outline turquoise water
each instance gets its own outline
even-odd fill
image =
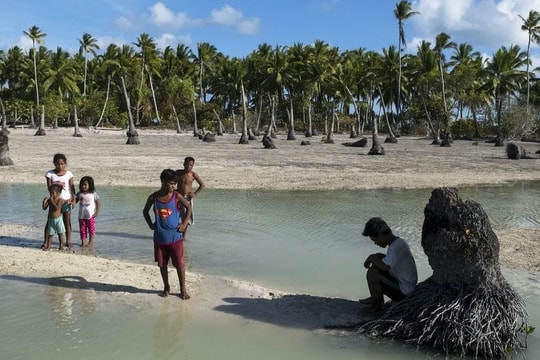
[[[51,285],[50,280],[0,276],[0,359],[29,359],[37,356],[41,359],[108,359],[114,357],[122,359],[271,359],[373,359],[440,358],[438,356],[390,342],[382,345],[359,336],[343,333],[330,333],[275,323],[261,323],[257,316],[247,317],[233,316],[216,311],[200,311],[195,302],[147,301],[137,305],[119,303],[106,293]],[[195,203],[195,225],[190,229],[186,249],[189,270],[206,274],[219,275],[251,281],[262,286],[302,294],[356,299],[367,294],[362,263],[366,255],[376,250],[360,233],[364,223],[370,216],[381,216],[389,221],[395,233],[408,239],[418,262],[421,280],[430,275],[430,270],[419,244],[424,208],[430,196],[430,190],[322,191],[241,191],[205,190]],[[142,210],[146,197],[154,189],[124,187],[98,188],[102,201],[102,210],[97,222],[96,255],[152,264],[151,233],[142,218]],[[461,198],[478,201],[487,212],[494,229],[515,228],[540,228],[540,182],[523,182],[500,187],[460,188]],[[12,239],[0,239],[2,243],[39,247],[46,214],[40,207],[45,185],[0,184],[0,222],[31,225],[36,229]],[[505,276],[526,300],[533,327],[539,323],[540,281],[536,274],[505,270]],[[528,358],[540,358],[537,336],[529,338]],[[76,245],[79,237],[76,224],[73,239]]]

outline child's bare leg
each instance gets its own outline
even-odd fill
[[[89,241],[87,245],[88,248],[92,248],[93,246],[94,239],[94,235],[92,234],[90,234],[89,237]]]
[[[179,267],[178,269],[177,267],[177,272],[179,280],[180,286],[180,298],[184,300],[190,299],[190,295],[187,293],[185,285],[185,268],[183,267]]]
[[[52,238],[54,237],[47,235],[47,237],[43,246],[42,247],[42,248],[44,251],[48,251],[50,248],[52,240]]]
[[[43,243],[41,247],[44,248],[47,246],[48,238],[48,220],[45,225],[44,232],[44,239]],[[50,246],[50,243],[49,244]]]
[[[168,279],[168,270],[167,266],[162,266],[164,267],[160,267],[160,271],[164,286],[164,290],[163,291],[160,295],[162,297],[166,297],[169,295],[170,291],[170,287]]]
[[[63,245],[64,239],[64,234],[58,234],[59,240],[59,250],[63,250],[64,249]],[[67,247],[67,242],[66,245]]]
[[[66,211],[68,212],[63,213],[63,220],[65,228],[66,233],[66,247],[71,248],[71,237],[72,233],[71,218],[71,211]]]

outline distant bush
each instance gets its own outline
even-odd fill
[[[476,133],[476,125],[475,121],[471,119],[465,118],[466,119],[461,119],[454,121],[451,125],[451,132],[454,138],[458,139],[463,138],[469,138],[471,139],[475,137]]]

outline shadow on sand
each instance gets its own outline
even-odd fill
[[[158,294],[157,290],[141,289],[136,287],[124,285],[111,284],[96,282],[89,282],[84,277],[78,276],[41,277],[28,277],[13,275],[0,275],[0,279],[5,280],[17,281],[37,284],[72,289],[93,290],[103,292],[116,292],[150,294]]]
[[[229,304],[216,306],[215,310],[244,317],[245,318],[287,327],[311,329],[324,328],[332,329],[336,328],[344,330],[354,329],[357,324],[368,318],[360,312],[364,306],[357,301],[345,299],[324,297],[302,294],[296,294],[268,299],[262,298],[248,298],[232,297],[222,299]]]

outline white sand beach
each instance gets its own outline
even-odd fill
[[[386,156],[368,156],[369,144],[366,148],[346,147],[341,143],[357,141],[344,134],[336,135],[336,144],[324,144],[319,137],[310,138],[311,145],[301,146],[302,135],[296,141],[286,141],[286,134],[279,134],[275,141],[277,149],[264,149],[260,140],[252,141],[246,145],[238,145],[239,135],[227,135],[217,138],[216,143],[205,143],[190,134],[177,134],[173,131],[139,130],[140,145],[126,145],[125,131],[82,129],[83,138],[72,137],[73,129],[47,129],[47,136],[34,137],[35,129],[10,129],[9,142],[9,154],[15,165],[0,167],[0,183],[41,183],[45,187],[44,173],[53,166],[52,155],[60,151],[68,157],[68,169],[79,177],[91,172],[99,186],[113,185],[158,187],[160,171],[165,168],[180,169],[184,156],[193,156],[196,160],[195,170],[202,176],[208,188],[221,189],[296,189],[322,191],[330,189],[433,188],[441,186],[457,187],[467,185],[501,184],[517,180],[540,180],[540,160],[507,160],[504,148],[481,142],[475,145],[470,141],[457,141],[449,148],[432,146],[427,139],[410,137],[400,138],[397,144],[384,144]],[[0,245],[0,274],[59,276],[63,275],[84,276],[87,281],[159,291],[162,287],[158,267],[65,252],[53,251],[44,254],[40,249]],[[286,294],[254,284],[188,273],[188,290],[193,298],[209,307],[214,307],[226,296],[243,296],[259,298],[279,298]],[[540,229],[505,229],[497,233],[501,244],[500,260],[503,265],[535,272],[540,271],[540,248],[534,245],[540,237]],[[15,236],[28,230],[20,224],[5,224],[0,218],[0,237]],[[326,313],[316,317],[309,317],[313,327],[334,321],[339,314]],[[540,144],[520,143],[530,152],[540,149]],[[351,306],[351,313],[341,315],[354,317],[355,309]],[[310,308],[309,312],[317,313],[317,308]]]

